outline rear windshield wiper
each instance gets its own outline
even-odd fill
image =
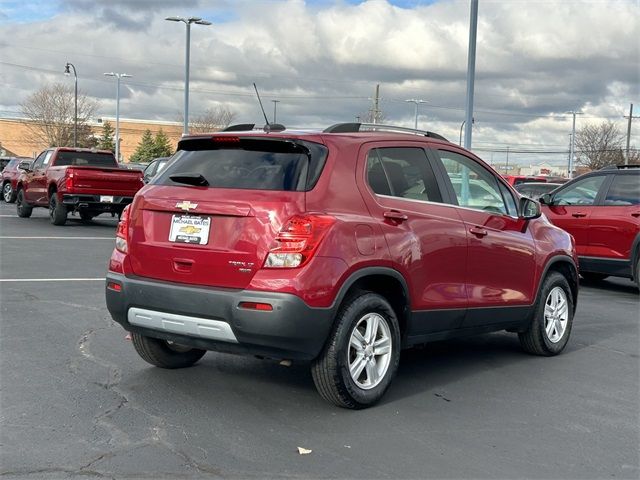
[[[181,174],[176,174],[169,177],[173,182],[186,184],[196,186],[209,186],[209,183],[205,177],[198,173],[185,173]]]

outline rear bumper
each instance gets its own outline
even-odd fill
[[[63,204],[69,208],[75,210],[87,210],[101,212],[113,212],[120,213],[129,204],[133,201],[133,197],[123,196],[113,196],[113,202],[103,201],[104,196],[96,195],[63,194],[62,199]]]
[[[121,285],[121,292],[106,288],[106,303],[111,316],[127,330],[137,332],[141,334],[203,349],[233,353],[259,355],[275,358],[302,360],[310,360],[318,356],[322,349],[332,326],[333,310],[328,308],[311,308],[297,296],[291,294],[179,285],[160,281],[131,277],[109,272],[106,280]],[[239,308],[240,302],[268,303],[273,306],[273,311],[261,311]]]

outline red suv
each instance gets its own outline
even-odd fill
[[[329,401],[347,408],[364,408],[380,399],[397,371],[401,348],[436,340],[501,330],[517,332],[525,351],[541,355],[556,355],[568,342],[578,291],[576,257],[572,237],[540,216],[539,203],[518,196],[504,179],[473,154],[435,134],[378,125],[338,124],[322,132],[280,131],[247,131],[183,137],[169,165],[134,197],[121,219],[106,281],[106,300],[111,316],[132,334],[134,347],[145,361],[165,369],[194,365],[208,350],[257,355],[276,359],[311,361],[312,376],[321,395]]]
[[[6,203],[14,203],[16,200],[16,190],[17,182],[21,172],[18,168],[19,164],[24,161],[32,162],[34,159],[27,157],[11,157],[7,162],[5,167],[1,170],[2,198]]]
[[[640,164],[627,166],[610,167],[583,175],[566,184],[552,193],[544,195],[539,199],[543,204],[543,211],[550,221],[569,232],[575,239],[580,265],[580,273],[586,280],[601,280],[609,276],[616,276],[634,279],[640,288]]]

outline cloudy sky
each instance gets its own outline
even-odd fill
[[[191,115],[221,104],[234,111],[239,122],[260,122],[261,116],[251,83],[258,85],[270,116],[273,112],[273,100],[278,100],[278,122],[297,127],[324,127],[340,121],[351,121],[370,110],[376,84],[380,84],[381,107],[388,123],[413,127],[415,107],[404,100],[414,98],[429,102],[420,106],[419,127],[440,133],[457,143],[464,114],[469,20],[469,0],[79,0],[0,0],[0,117],[20,116],[20,103],[31,93],[47,83],[73,81],[62,73],[66,61],[76,65],[81,90],[101,101],[97,117],[115,115],[115,83],[102,72],[115,71],[133,75],[121,89],[121,117],[175,121],[183,107],[185,25],[163,20],[167,15],[198,16],[213,22],[211,26],[193,26],[191,41]],[[568,110],[581,110],[578,125],[613,120],[625,133],[629,103],[635,103],[635,115],[640,115],[640,8],[638,0],[575,1],[571,0],[479,0],[473,148],[488,161],[503,162],[509,145],[511,162],[526,164],[544,159],[556,163],[566,163],[571,121]],[[640,118],[632,129],[632,143],[640,147]],[[535,155],[524,151],[550,152]]]

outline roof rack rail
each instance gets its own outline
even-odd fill
[[[380,124],[364,123],[338,123],[327,128],[322,132],[327,133],[350,133],[366,131],[383,131],[405,133],[424,136],[449,142],[445,137],[433,132],[397,126]]]
[[[640,164],[629,164],[625,165],[609,165],[601,168],[600,170],[610,170],[625,169],[640,168]]]

